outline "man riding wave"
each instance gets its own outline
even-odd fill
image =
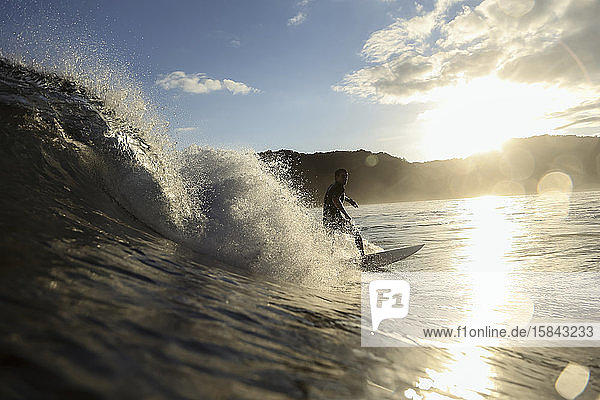
[[[345,186],[348,181],[348,172],[344,169],[339,169],[335,171],[335,182],[329,186],[325,195],[323,206],[323,222],[325,230],[328,234],[332,234],[336,231],[353,235],[355,240],[356,245],[363,257],[364,255],[364,247],[362,237],[352,222],[352,219],[343,206],[343,202],[346,201],[357,209],[359,205],[353,200],[345,195]]]

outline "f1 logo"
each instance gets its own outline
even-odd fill
[[[405,318],[408,314],[409,307],[410,287],[409,282],[402,280],[375,280],[370,282],[369,287],[369,292],[371,311],[372,329],[376,331],[383,320],[388,319],[398,319]]]

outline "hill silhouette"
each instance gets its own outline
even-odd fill
[[[345,168],[351,173],[346,192],[357,201],[363,203],[373,203],[470,197],[490,194],[503,195],[528,194],[551,190],[572,190],[576,191],[600,189],[600,137],[586,136],[558,136],[545,135],[519,139],[511,139],[505,143],[501,150],[478,154],[462,159],[439,160],[424,162],[410,162],[383,152],[373,153],[365,150],[349,151],[338,151],[308,154],[289,150],[267,151],[258,155],[270,165],[285,165],[286,175],[311,203],[319,205],[327,187],[333,180],[333,171],[338,168]]]

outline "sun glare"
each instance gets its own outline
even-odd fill
[[[490,395],[496,388],[492,379],[497,375],[495,368],[488,360],[492,358],[492,354],[488,349],[477,347],[466,349],[446,349],[450,358],[444,368],[437,369],[429,368],[425,369],[426,376],[419,377],[415,385],[415,389],[410,388],[404,392],[405,399],[453,399],[458,398],[472,400],[478,400],[483,399]]]
[[[582,95],[569,90],[535,84],[515,83],[501,80],[496,77],[486,77],[472,80],[468,82],[463,81],[452,87],[441,89],[435,94],[436,106],[421,113],[418,118],[421,123],[424,159],[442,159],[466,156],[499,148],[508,138],[525,137],[538,134],[555,133],[555,128],[567,122],[558,118],[549,118],[549,114],[558,110],[563,110],[578,103]]]

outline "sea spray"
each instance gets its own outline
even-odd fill
[[[231,263],[248,265],[257,271],[267,272],[272,275],[303,277],[324,273],[337,263],[331,256],[331,242],[324,234],[317,219],[288,186],[277,178],[258,157],[254,150],[238,151],[199,146],[191,146],[179,154],[180,172],[193,198],[200,203],[207,218],[204,239],[196,245],[204,251],[219,255]]]
[[[66,76],[2,60],[2,73],[6,83],[2,89],[2,98],[6,107],[12,107],[16,92],[20,97],[20,112],[14,117],[31,121],[30,133],[44,139],[42,147],[56,144],[73,149],[68,156],[58,155],[54,158],[77,157],[71,163],[83,166],[85,182],[78,178],[71,184],[94,188],[85,190],[93,203],[96,189],[103,190],[134,217],[165,237],[226,262],[275,279],[302,281],[307,283],[330,280],[338,274],[344,262],[357,254],[356,249],[335,245],[326,237],[314,212],[304,205],[298,194],[282,176],[272,173],[273,165],[267,167],[252,150],[240,151],[193,145],[182,151],[177,151],[163,129],[166,125],[153,115],[135,85],[130,89],[123,87],[115,91],[113,85],[86,86],[89,76],[81,84],[73,74]]]

